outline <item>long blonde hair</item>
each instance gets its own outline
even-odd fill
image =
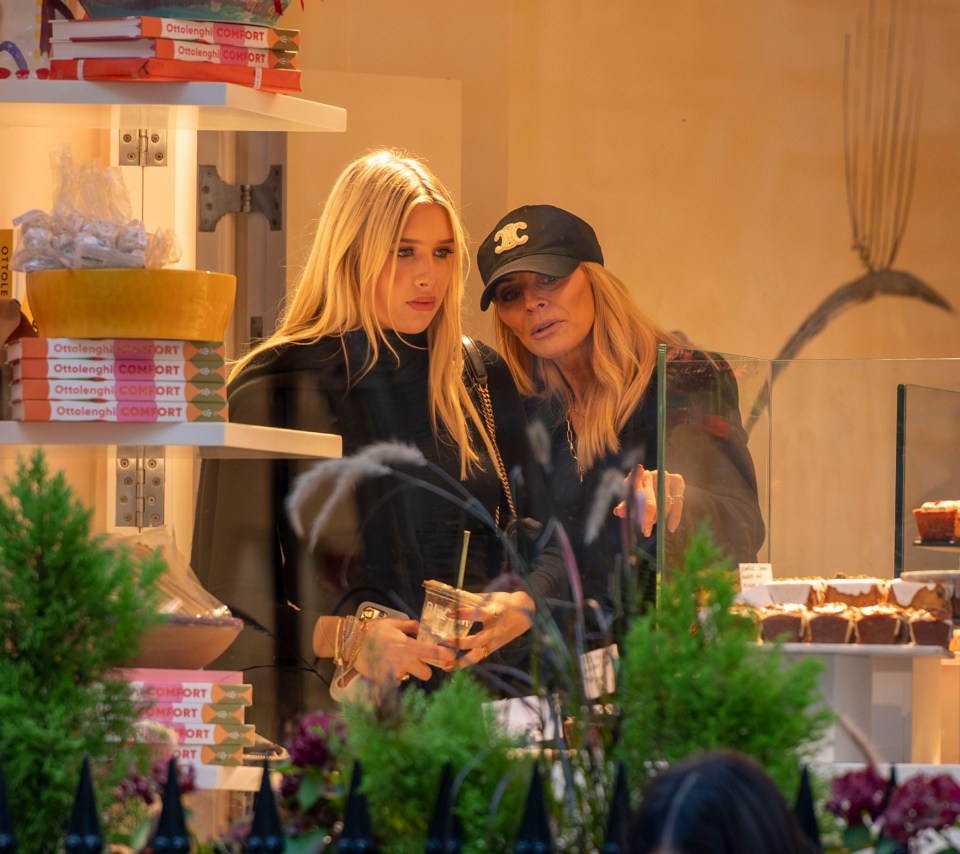
[[[323,208],[312,247],[298,281],[273,334],[241,358],[232,369],[231,379],[261,353],[283,345],[311,343],[325,336],[340,336],[349,331],[362,330],[368,339],[368,352],[359,377],[372,368],[379,358],[381,345],[396,355],[375,313],[376,279],[387,262],[396,263],[396,251],[405,223],[416,204],[440,204],[448,215],[454,238],[456,260],[447,293],[427,332],[431,357],[428,381],[431,425],[436,435],[441,424],[460,450],[462,477],[478,462],[467,420],[475,424],[486,439],[481,419],[462,381],[463,359],[460,314],[469,255],[466,235],[449,193],[421,160],[387,148],[360,157],[348,164],[337,180]]]
[[[685,343],[678,337],[658,325],[635,305],[624,283],[600,264],[585,262],[580,265],[592,287],[596,318],[591,333],[591,365],[594,381],[588,385],[583,402],[584,424],[577,437],[577,455],[584,468],[588,468],[606,453],[619,451],[618,435],[641,401],[656,367],[658,344],[681,346]],[[554,361],[533,356],[497,314],[495,324],[498,348],[510,368],[521,394],[527,397],[558,398],[566,412],[573,403],[572,391]]]

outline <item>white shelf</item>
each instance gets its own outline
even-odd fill
[[[168,454],[175,448],[189,449],[191,455],[196,449],[203,458],[271,457],[338,458],[342,453],[342,441],[339,435],[273,428],[237,423],[151,423],[59,422],[22,422],[0,421],[0,455],[12,455],[22,450],[22,446],[62,446],[72,449],[113,446],[165,446]]]
[[[0,79],[0,127],[65,128],[146,128],[158,130],[211,130],[341,132],[346,130],[346,109],[290,95],[263,92],[235,84],[208,82],[186,82],[182,83],[145,81],[109,82]]]
[[[941,658],[953,658],[952,653],[940,646],[908,644],[866,644],[794,643],[781,643],[782,650],[786,653],[819,656],[835,655],[867,657],[872,658],[891,657],[914,658],[930,657]]]

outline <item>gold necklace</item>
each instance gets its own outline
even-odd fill
[[[580,482],[582,483],[584,478],[584,472],[577,455],[573,428],[569,412],[566,417],[566,436],[571,456],[575,463]]]

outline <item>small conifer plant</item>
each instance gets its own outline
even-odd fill
[[[834,717],[823,708],[817,682],[823,663],[811,657],[790,663],[777,645],[758,646],[756,622],[734,607],[734,585],[727,563],[706,532],[696,534],[684,555],[684,566],[662,582],[657,609],[633,619],[627,633],[618,687],[618,698],[623,718],[619,754],[634,775],[633,786],[642,785],[644,776],[663,763],[671,763],[707,749],[736,748],[755,757],[777,782],[789,800],[796,795],[802,765],[815,750]]]
[[[19,459],[16,477],[7,479],[8,495],[0,497],[0,750],[18,850],[38,854],[57,851],[62,845],[85,754],[99,783],[98,803],[102,806],[111,783],[110,770],[118,780],[127,773],[129,765],[145,759],[133,739],[137,711],[128,685],[115,677],[115,670],[131,661],[145,633],[162,621],[155,582],[165,566],[157,554],[137,564],[127,549],[110,547],[103,536],[90,534],[91,513],[75,497],[62,472],[50,477],[43,452],[37,449],[28,460]]]

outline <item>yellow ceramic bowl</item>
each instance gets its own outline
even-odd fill
[[[166,338],[196,340],[223,340],[235,299],[236,278],[232,275],[202,271],[171,269],[60,269],[27,273],[26,278],[27,303],[40,335],[45,337],[106,338]]]

